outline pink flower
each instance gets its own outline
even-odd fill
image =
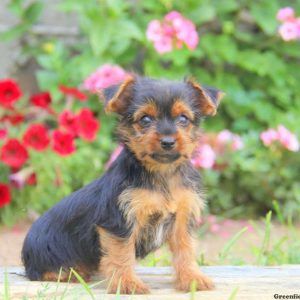
[[[154,47],[158,53],[162,54],[166,53],[171,52],[173,47],[172,44],[172,39],[166,36],[167,37],[162,37],[162,38],[154,42]]]
[[[264,131],[260,134],[260,138],[265,146],[269,146],[272,142],[278,140],[278,134],[276,130],[272,129],[267,129],[269,130]]]
[[[233,138],[231,148],[232,146],[232,150],[236,151],[237,150],[241,150],[244,146],[244,144],[240,136],[236,135],[234,135]]]
[[[209,229],[211,233],[216,233],[220,231],[221,227],[219,224],[212,224]]]
[[[283,22],[290,21],[294,19],[294,12],[293,8],[289,7],[285,7],[283,8],[282,8],[278,11],[276,16],[277,20]]]
[[[263,142],[265,146],[269,146],[272,143],[277,140],[281,143],[282,146],[291,151],[295,152],[299,151],[300,147],[299,142],[296,136],[286,128],[282,125],[281,124],[277,126],[277,131],[274,129],[269,129],[261,133],[260,137]]]
[[[213,224],[217,222],[217,217],[214,215],[210,214],[209,216],[208,214],[207,221],[212,224]]]
[[[291,151],[295,152],[299,151],[300,146],[297,137],[282,125],[279,125],[278,128],[278,139],[285,148]]]
[[[147,31],[146,32],[146,36],[148,40],[155,42],[161,39],[162,30],[162,26],[160,22],[161,21],[156,20],[152,20],[148,25]]]
[[[168,21],[173,21],[177,19],[181,19],[182,17],[182,16],[179,12],[175,11],[173,11],[169,12],[169,13],[165,15],[164,19]]]
[[[232,139],[232,135],[233,135],[229,130],[225,129],[225,130],[220,131],[217,137],[217,140],[222,143],[227,143],[231,141]]]
[[[106,88],[112,85],[117,84],[124,80],[127,74],[122,68],[116,65],[115,65],[106,64],[99,68],[93,73],[84,81],[84,85],[86,89],[93,93],[94,93],[98,90],[105,88]]]
[[[3,128],[4,129],[0,128],[0,140],[3,139],[5,139],[7,136],[7,130]]]
[[[282,24],[279,28],[279,33],[283,40],[285,41],[289,41],[294,40],[300,37],[299,34],[299,24],[298,26],[297,22],[290,22],[290,21]]]
[[[21,188],[25,185],[26,181],[30,178],[30,176],[34,174],[34,171],[32,167],[27,167],[17,172],[10,175],[9,174],[9,179],[12,185],[16,188]]]
[[[229,131],[230,130],[225,129],[220,132],[219,133],[217,136],[217,141],[222,144],[229,144],[232,150],[234,150],[234,151],[242,149],[244,146],[243,142],[240,136]]]
[[[170,52],[175,48],[181,48],[184,43],[190,50],[194,49],[198,46],[199,38],[195,26],[192,21],[189,20],[184,17],[177,11],[172,11],[166,15],[162,21],[156,20],[152,20],[148,25],[146,35],[148,40],[153,42],[155,48],[157,52],[161,54],[165,53]]]
[[[115,150],[114,150],[109,159],[107,163],[106,164],[106,169],[108,169],[117,158],[120,154],[122,151],[124,147],[120,144],[120,146],[119,144]]]
[[[194,166],[197,167],[208,169],[212,168],[215,162],[216,156],[216,155],[211,146],[207,144],[202,144],[204,145],[200,145],[197,150],[195,156],[191,161]]]

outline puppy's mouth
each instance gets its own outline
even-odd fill
[[[158,162],[163,163],[170,163],[175,161],[181,157],[180,153],[153,153],[149,156],[151,156],[151,158]]]

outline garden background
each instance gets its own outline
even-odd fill
[[[153,77],[181,80],[186,76],[192,76],[201,83],[217,87],[226,93],[216,117],[206,119],[202,126],[204,132],[193,162],[203,176],[207,202],[206,212],[199,222],[199,237],[205,232],[229,241],[219,253],[219,261],[223,262],[233,244],[245,234],[261,235],[261,244],[253,245],[254,262],[267,264],[300,262],[298,221],[300,213],[300,158],[299,154],[300,70],[300,5],[299,1],[260,0],[220,1],[214,0],[188,1],[160,0],[139,1],[135,0],[37,1],[1,1],[1,50],[10,52],[3,58],[0,83],[0,223],[10,227],[25,220],[31,220],[52,206],[64,196],[88,183],[102,174],[120,150],[114,132],[116,117],[106,115],[95,91],[121,81],[131,72]],[[281,234],[271,241],[270,232],[272,226]],[[149,262],[153,264],[166,259],[152,257]],[[223,229],[232,225],[232,229],[229,234]],[[265,218],[264,225],[258,221],[247,221]],[[273,211],[273,226],[269,211]],[[236,258],[235,263],[244,262]]]

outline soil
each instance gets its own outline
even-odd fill
[[[210,216],[214,219],[203,225],[206,226],[206,233],[202,235],[199,239],[197,250],[198,256],[204,255],[204,261],[211,263],[217,262],[218,255],[230,238],[245,226],[249,228],[247,230],[230,251],[231,257],[235,256],[236,260],[242,260],[247,264],[255,263],[255,258],[253,254],[253,247],[260,245],[262,241],[263,237],[264,226],[262,222],[255,222],[254,227],[252,222],[246,221],[240,221],[226,220],[221,222],[217,221],[214,216]],[[31,224],[30,222],[21,222],[12,227],[13,228],[0,227],[0,266],[18,266],[22,265],[20,255],[23,241]],[[273,223],[271,233],[271,242],[272,240],[272,232],[277,242],[281,235],[282,236],[288,233],[288,229],[278,224]]]

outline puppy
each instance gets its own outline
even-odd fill
[[[173,256],[173,264],[176,275],[176,289],[189,292],[191,283],[195,281],[197,290],[208,290],[213,288],[212,281],[199,271],[193,246],[193,232],[203,204],[201,196],[201,184],[199,174],[189,162],[199,141],[199,123],[203,117],[215,115],[222,93],[216,89],[201,86],[191,79],[181,82],[158,80],[142,77],[130,76],[121,85],[111,87],[103,91],[106,111],[119,114],[118,136],[125,147],[116,160],[102,177],[68,196],[39,218],[32,226],[24,242],[22,257],[29,280],[57,280],[60,272],[60,280],[67,281],[71,267],[86,280],[96,271],[100,271],[107,279],[111,279],[109,290],[113,294],[120,285],[121,293],[133,293],[140,294],[149,293],[149,289],[136,274],[134,268],[137,259],[142,258],[165,243],[168,244]]]

